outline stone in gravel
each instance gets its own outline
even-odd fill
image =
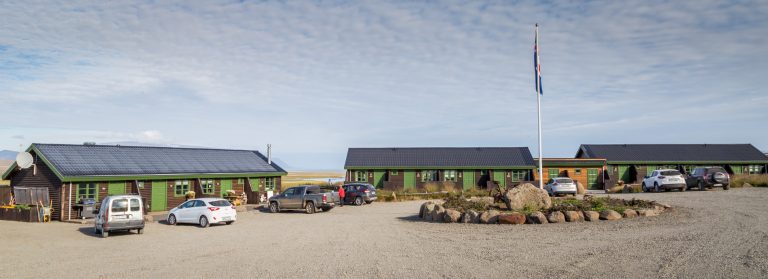
[[[584,214],[584,219],[587,221],[598,221],[599,219],[600,214],[598,212],[594,211],[585,211]]]
[[[527,205],[534,210],[542,210],[552,208],[552,202],[546,191],[535,186],[529,183],[525,183],[509,190],[505,193],[503,199],[508,208],[512,210],[522,210]]]
[[[443,221],[443,215],[445,212],[445,208],[441,205],[436,205],[434,210],[432,212],[432,221],[439,222]]]
[[[499,224],[524,224],[526,221],[526,216],[520,213],[512,212],[514,213],[507,214],[503,214],[498,216],[498,220]]]
[[[657,205],[663,207],[661,208],[667,209],[671,208],[671,206],[663,203],[657,203]]]
[[[496,224],[498,221],[498,216],[500,212],[496,210],[487,210],[489,211],[484,211],[480,216],[480,222],[484,224]]]
[[[638,216],[638,212],[632,209],[627,209],[622,213],[622,217],[625,218],[634,218]]]
[[[443,221],[447,223],[454,223],[458,222],[462,214],[458,211],[453,209],[446,209],[444,214],[443,217]]]
[[[641,216],[647,217],[658,216],[658,212],[656,210],[652,209],[641,209],[639,210],[638,211],[638,215]]]
[[[474,210],[471,209],[466,211],[466,212],[462,214],[461,221],[463,223],[479,223],[480,221],[480,213]]]
[[[582,222],[584,218],[583,217],[583,216],[579,214],[579,211],[565,211],[564,214],[565,220],[568,222]]]
[[[421,205],[419,213],[419,218],[425,218],[426,213],[430,211],[429,209],[428,211],[428,206],[431,205],[431,209],[434,209],[434,202],[430,201],[427,201]]]
[[[617,212],[613,210],[604,210],[600,212],[599,219],[604,220],[618,220],[622,218],[622,216]]]
[[[564,223],[565,221],[565,217],[563,213],[559,211],[553,211],[548,214],[547,219],[549,223]]]
[[[538,211],[537,211],[528,215],[526,219],[526,223],[529,224],[544,224],[548,223],[546,216],[542,213]]]

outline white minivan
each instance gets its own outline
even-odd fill
[[[115,195],[104,198],[98,211],[95,218],[95,233],[100,235],[105,238],[113,231],[124,231],[137,230],[137,234],[142,234],[145,225],[143,213],[143,203],[141,197],[137,195]]]

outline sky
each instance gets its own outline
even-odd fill
[[[573,157],[580,144],[623,143],[750,143],[768,152],[768,1],[286,1],[75,1],[0,1],[0,149],[17,150],[32,143],[132,142],[262,150],[271,142],[274,156],[293,169],[342,169],[348,147],[505,146],[528,146],[537,157],[537,120],[533,73],[534,23],[539,23],[543,92],[541,101],[544,157]]]

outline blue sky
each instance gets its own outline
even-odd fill
[[[262,149],[272,142],[275,155],[295,169],[342,169],[347,147],[470,146],[527,146],[536,153],[536,100],[533,85],[532,50],[534,22],[541,24],[541,53],[544,93],[542,102],[545,157],[572,157],[581,143],[749,143],[768,151],[768,78],[768,1],[617,1],[591,2],[541,1],[429,1],[421,4],[410,1],[287,1],[178,1],[116,2],[108,1],[4,1],[0,3],[0,91],[4,116],[0,120],[0,149],[16,150],[33,142],[66,143],[132,141],[227,148]]]

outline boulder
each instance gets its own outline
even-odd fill
[[[432,221],[438,222],[443,221],[443,215],[445,212],[445,208],[441,205],[436,205],[434,210],[432,212]]]
[[[584,221],[584,219],[583,215],[579,215],[580,211],[565,211],[564,214],[565,220],[568,222],[580,222]]]
[[[548,223],[547,218],[542,212],[537,211],[530,213],[526,218],[526,223],[529,224],[544,224]]]
[[[425,205],[424,214],[421,218],[427,221],[432,221],[432,216],[436,206],[436,204],[432,203],[428,203]]]
[[[498,221],[498,216],[500,212],[496,210],[487,210],[489,211],[485,211],[480,215],[479,220],[480,218],[480,223],[487,224],[496,224]]]
[[[587,221],[598,221],[600,216],[600,215],[598,212],[594,211],[585,211],[584,213],[583,211],[584,217],[584,219]]]
[[[503,199],[508,208],[512,210],[522,210],[527,204],[531,210],[545,210],[552,207],[552,203],[551,199],[545,190],[539,188],[529,183],[525,183],[506,191],[503,197]]]
[[[480,213],[474,210],[470,209],[463,213],[460,221],[463,223],[479,223],[480,221]]]
[[[507,214],[503,214],[498,216],[498,223],[501,224],[525,224],[526,220],[526,216],[520,213],[512,212],[514,213]]]
[[[453,209],[446,209],[444,214],[443,215],[443,221],[447,223],[455,223],[459,221],[462,214],[458,211]]]
[[[622,217],[625,218],[634,218],[638,216],[638,212],[632,209],[627,209],[622,213]]]
[[[577,181],[576,180],[577,190],[577,194],[582,195],[586,193],[586,189],[583,184]]]
[[[419,213],[419,218],[425,218],[426,213],[434,209],[434,202],[430,201],[427,201],[421,205]]]
[[[552,211],[554,212],[550,212],[547,216],[547,219],[549,223],[564,223],[565,221],[565,217],[563,213],[559,211]]]
[[[638,211],[638,215],[641,216],[647,217],[658,216],[658,212],[656,210],[652,209],[641,209],[639,210]]]
[[[749,183],[746,183],[746,182],[741,186],[744,187],[752,187],[754,186]]]
[[[617,212],[613,210],[604,210],[600,212],[599,219],[602,220],[618,220],[622,218],[622,216]]]

